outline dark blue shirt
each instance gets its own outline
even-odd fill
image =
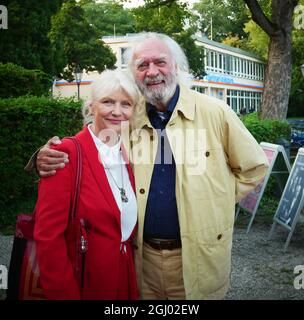
[[[157,129],[158,137],[158,148],[151,180],[147,203],[145,216],[144,231],[144,237],[152,237],[164,239],[180,239],[180,233],[175,192],[176,170],[176,166],[166,134],[165,128],[173,112],[178,100],[180,90],[178,85],[174,95],[171,99],[165,112],[158,112],[154,106],[147,104],[147,111],[149,119],[153,127]]]

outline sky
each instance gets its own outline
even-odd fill
[[[142,0],[133,0],[129,1],[129,3],[124,5],[126,8],[136,7],[142,5],[143,5],[144,1]],[[198,0],[187,0],[187,3],[191,5],[194,3],[200,1]]]

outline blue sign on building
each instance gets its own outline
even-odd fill
[[[226,76],[217,75],[213,74],[208,74],[202,79],[209,81],[220,82],[225,83],[232,84],[234,83],[234,79],[230,77]]]

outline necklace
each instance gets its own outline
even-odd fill
[[[108,170],[108,171],[116,186],[120,192],[120,194],[122,202],[127,203],[128,201],[128,197],[126,196],[126,192],[124,188],[123,177],[123,170],[122,163],[120,164],[121,168],[122,183],[122,187],[119,187],[118,183],[116,181],[113,176],[109,167],[105,164],[104,163],[104,168]],[[121,150],[120,152],[120,158],[121,156]]]

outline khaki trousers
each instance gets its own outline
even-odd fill
[[[172,250],[158,250],[151,248],[148,244],[144,243],[143,250],[143,299],[158,300],[185,300],[185,293],[183,281],[182,266],[182,249],[180,248]]]

